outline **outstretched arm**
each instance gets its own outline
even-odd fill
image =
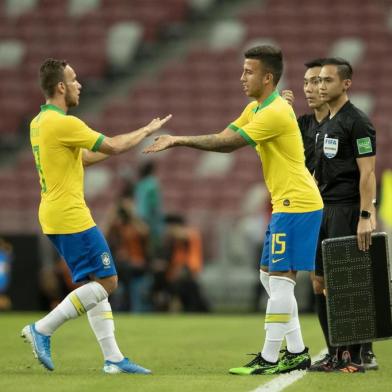
[[[128,150],[140,143],[144,138],[149,136],[154,132],[161,128],[173,115],[168,115],[163,119],[157,118],[153,120],[147,125],[135,131],[111,137],[105,137],[97,152],[87,150],[83,150],[82,160],[84,166],[89,166],[102,161],[106,159],[110,156],[119,154]]]
[[[202,150],[226,153],[231,152],[244,146],[247,145],[246,140],[240,135],[228,128],[217,134],[204,135],[198,136],[175,136],[165,135],[157,137],[154,143],[142,151],[145,153],[149,153],[161,151],[173,147],[180,146],[184,146]]]
[[[83,166],[85,167],[90,166],[94,164],[102,161],[105,160],[110,157],[110,155],[99,152],[95,152],[85,149],[84,148],[82,154],[82,158]]]

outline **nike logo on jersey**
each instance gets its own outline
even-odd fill
[[[280,258],[278,259],[272,259],[272,263],[276,263],[282,260],[284,260],[284,258]]]

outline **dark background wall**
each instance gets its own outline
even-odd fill
[[[12,303],[12,310],[35,310],[40,308],[40,298],[39,281],[38,277],[40,268],[39,254],[38,237],[33,235],[8,235],[2,237],[13,246],[13,256],[11,268],[11,279],[9,289],[9,293]]]

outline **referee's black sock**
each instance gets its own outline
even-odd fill
[[[336,348],[332,347],[329,342],[328,322],[327,317],[326,302],[326,298],[324,294],[315,294],[315,297],[316,309],[320,325],[322,329],[324,335],[325,341],[327,345],[329,354],[334,356],[336,352]]]
[[[363,343],[362,346],[362,353],[365,353],[371,351],[369,352],[373,352],[373,346],[372,342],[366,342],[368,343]]]
[[[347,346],[350,353],[351,359],[352,362],[358,364],[362,363],[361,354],[361,349],[362,345],[360,344],[357,344],[353,345]]]

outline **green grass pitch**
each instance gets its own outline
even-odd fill
[[[68,322],[56,332],[52,340],[52,355],[56,367],[54,372],[49,372],[39,365],[32,355],[30,347],[19,337],[20,331],[24,325],[37,319],[41,315],[29,313],[2,313],[0,317],[1,346],[0,367],[0,392],[37,391],[41,392],[106,391],[114,392],[127,391],[209,391],[214,392],[249,391],[279,376],[234,376],[227,373],[230,367],[242,365],[250,359],[244,354],[259,351],[264,338],[263,317],[252,315],[235,315],[231,316],[215,315],[115,315],[116,336],[123,353],[154,372],[153,376],[127,375],[104,375],[101,370],[103,363],[100,350],[90,329],[86,317]],[[336,391],[374,391],[381,392],[392,391],[392,341],[382,341],[374,344],[380,367],[380,371],[370,371],[364,374],[309,374],[284,390],[305,392]],[[302,316],[301,322],[306,343],[310,348],[312,355],[316,355],[323,347],[320,329],[314,316]]]

